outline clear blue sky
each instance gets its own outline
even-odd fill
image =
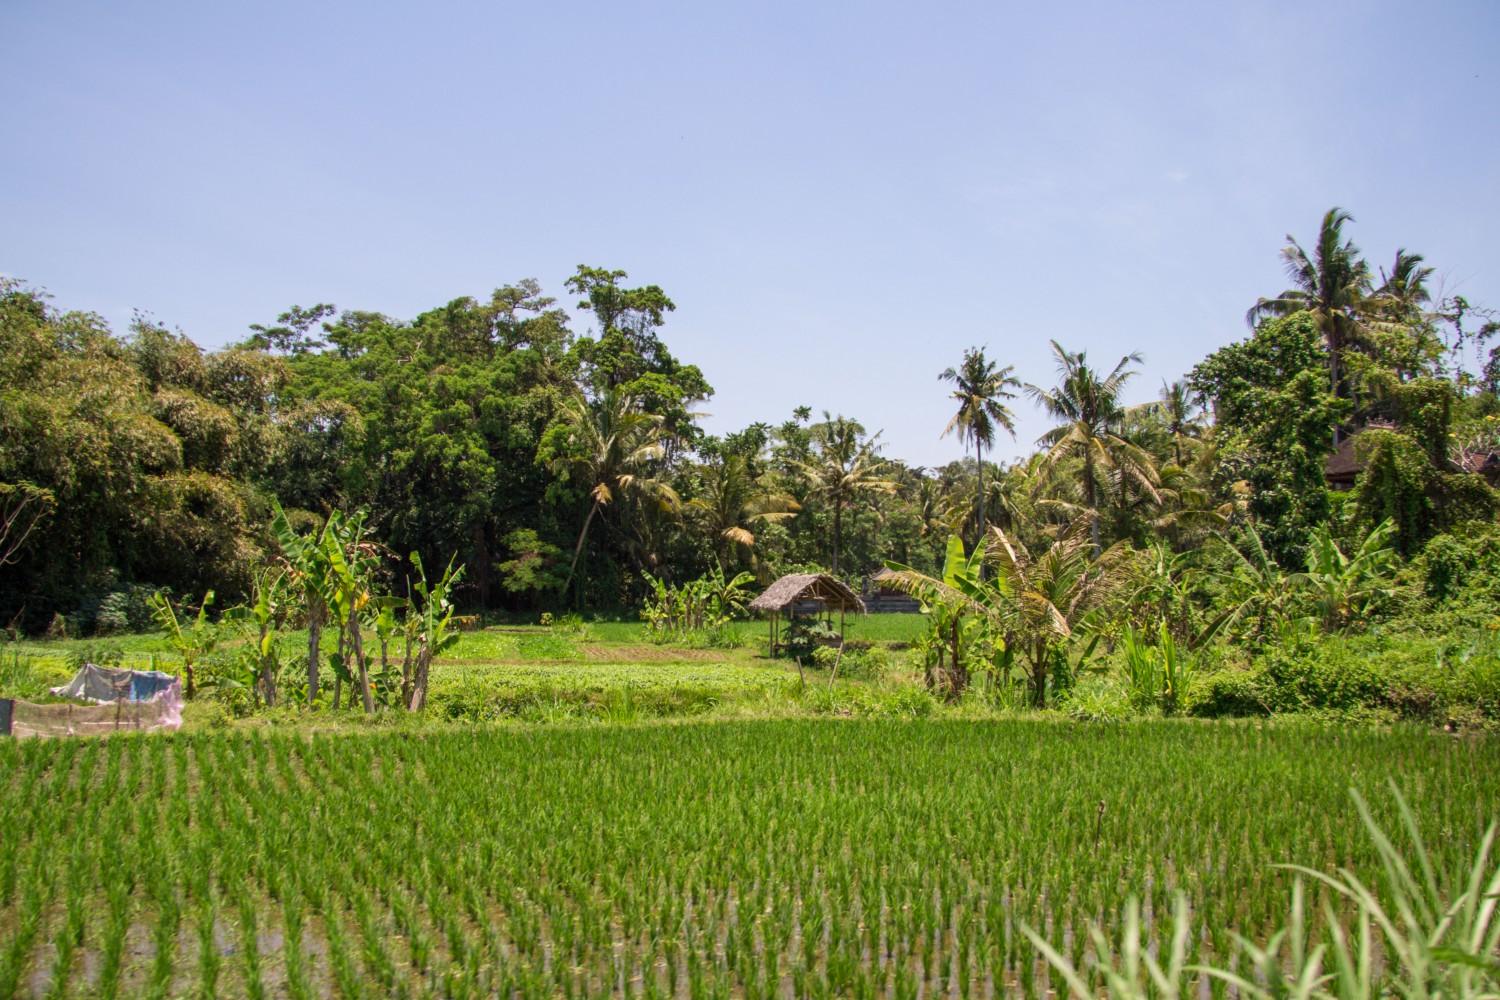
[[[0,271],[49,289],[59,307],[96,309],[122,331],[136,307],[212,348],[297,303],[377,310],[400,318],[528,276],[556,295],[577,263],[627,269],[633,282],[660,284],[679,305],[663,334],[679,358],[700,365],[716,389],[709,429],[783,420],[798,403],[845,413],[884,430],[888,454],[931,465],[960,455],[958,443],[937,438],[952,409],[935,375],[976,343],[1032,381],[1051,383],[1050,337],[1106,366],[1131,349],[1147,356],[1134,396],[1144,400],[1214,347],[1243,336],[1246,307],[1285,286],[1277,254],[1287,232],[1310,241],[1323,211],[1338,203],[1356,214],[1351,234],[1377,265],[1403,246],[1424,253],[1467,296],[1499,307],[1500,3],[875,4],[809,3],[152,3],[9,0],[0,4]],[[997,457],[1024,451],[1047,423],[1020,400],[1021,442]]]

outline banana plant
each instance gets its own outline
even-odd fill
[[[984,542],[980,543],[971,555],[966,556],[961,538],[953,533],[947,541],[942,579],[926,577],[901,564],[888,562],[887,567],[896,575],[892,584],[918,598],[923,613],[930,616],[930,626],[925,640],[920,644],[927,687],[932,691],[942,679],[951,698],[958,698],[967,689],[969,677],[963,656],[964,637],[971,629],[965,629],[965,618],[976,610],[964,593],[965,586],[978,586],[984,555]]]
[[[288,593],[287,572],[281,569],[266,569],[257,574],[254,584],[252,603],[233,610],[226,616],[249,632],[249,643],[241,649],[241,658],[249,669],[261,698],[268,707],[274,707],[278,701],[277,679],[281,669],[280,627],[285,617]]]
[[[328,615],[327,593],[329,588],[329,569],[323,551],[323,529],[303,536],[294,530],[279,502],[273,501],[272,533],[280,549],[288,577],[288,585],[300,589],[304,600],[308,634],[307,675],[306,695],[309,706],[316,702],[319,691],[321,632]]]
[[[164,591],[160,590],[151,595],[150,602],[154,619],[170,645],[182,655],[184,663],[185,696],[190,699],[196,694],[195,665],[199,660],[211,654],[217,646],[220,636],[220,627],[208,618],[208,610],[214,599],[214,592],[210,589],[204,596],[195,620],[186,627]]]
[[[719,565],[713,564],[701,581],[708,598],[711,613],[726,617],[732,617],[745,614],[749,597],[748,587],[755,583],[754,573],[743,571],[728,579]]]
[[[391,666],[389,658],[391,640],[402,631],[395,612],[408,606],[404,599],[393,596],[382,596],[375,600],[376,613],[373,625],[380,648],[381,672],[376,676],[375,684],[381,703],[388,706],[401,696],[401,678]]]
[[[1243,534],[1244,552],[1222,535],[1216,535],[1230,559],[1230,568],[1213,574],[1222,580],[1230,597],[1228,605],[1204,627],[1189,646],[1197,649],[1240,622],[1253,619],[1252,637],[1257,641],[1295,627],[1300,620],[1299,611],[1300,598],[1296,582],[1284,572],[1269,555],[1254,525],[1246,523]]]
[[[462,565],[455,567],[452,558],[439,581],[430,584],[418,552],[412,552],[411,561],[417,575],[411,584],[416,596],[408,609],[408,622],[413,628],[417,649],[410,686],[411,694],[409,709],[416,712],[424,709],[427,698],[431,662],[440,654],[458,643],[462,635],[452,627],[454,611],[450,598],[451,591],[465,571]]]
[[[333,660],[335,671],[334,709],[339,708],[342,685],[346,680],[357,687],[366,714],[373,714],[374,706],[362,641],[360,614],[375,601],[367,582],[376,565],[374,549],[365,542],[365,520],[362,512],[349,517],[335,510],[329,517],[321,537],[322,556],[327,568],[328,587],[325,598],[333,619],[340,627],[338,650]]]
[[[1370,531],[1352,555],[1346,555],[1333,538],[1326,525],[1320,526],[1311,534],[1307,551],[1307,572],[1294,575],[1293,582],[1310,591],[1325,632],[1336,632],[1367,613],[1392,593],[1392,579],[1399,560],[1391,542],[1396,532],[1395,522],[1388,518]]]

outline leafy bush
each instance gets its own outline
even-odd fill
[[[110,592],[103,596],[94,617],[94,633],[102,636],[126,633],[137,633],[151,630],[153,623],[151,597],[156,589],[148,585],[133,585],[124,589]]]
[[[846,644],[843,661],[840,667],[840,676],[858,680],[879,681],[884,679],[890,668],[890,659],[886,651],[878,648],[856,649],[851,642]]]
[[[820,645],[835,642],[839,639],[839,633],[821,619],[812,619],[798,618],[789,623],[783,637],[783,645],[788,655],[806,660],[811,659],[814,651]]]
[[[1457,703],[1470,707],[1491,718],[1500,718],[1500,650],[1493,635],[1476,641],[1471,647],[1456,654],[1451,661],[1453,700]]]
[[[1470,546],[1451,535],[1445,534],[1436,537],[1429,542],[1424,552],[1426,567],[1425,591],[1428,595],[1440,600],[1446,599],[1460,591],[1476,564],[1475,555]]]
[[[571,613],[553,621],[550,615],[546,616],[549,621],[544,624],[549,624],[556,634],[571,636],[580,640],[585,640],[591,637],[591,630],[588,624],[582,616],[575,613]]]
[[[1186,714],[1203,717],[1241,717],[1269,714],[1268,696],[1261,676],[1258,672],[1243,668],[1231,667],[1196,675],[1189,687],[1184,708]]]

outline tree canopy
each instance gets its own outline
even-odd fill
[[[973,544],[1002,530],[1008,579],[1019,579],[1066,538],[1070,558],[1088,560],[1121,544],[1164,565],[1219,538],[1247,538],[1286,572],[1300,572],[1316,530],[1351,552],[1383,523],[1394,551],[1413,556],[1440,534],[1490,529],[1498,502],[1480,467],[1500,446],[1500,346],[1472,365],[1499,329],[1490,310],[1432,288],[1433,267],[1405,247],[1374,269],[1349,237],[1353,216],[1333,208],[1307,250],[1293,238],[1282,252],[1290,287],[1252,304],[1248,336],[1212,352],[1183,377],[1164,379],[1159,398],[1134,405],[1128,396],[1143,359],[1132,353],[1101,369],[1084,352],[1053,343],[1056,374],[1023,389],[1056,423],[1032,455],[1005,465],[991,459],[996,436],[1014,427],[1010,402],[1021,385],[1011,367],[972,347],[939,375],[955,406],[947,429],[970,447],[964,460],[924,469],[883,453],[879,430],[808,406],[716,437],[698,427],[693,410],[714,392],[700,369],[674,356],[666,340],[679,311],[662,286],[632,283],[624,270],[580,265],[564,289],[587,319],[581,331],[533,279],[504,284],[482,297],[459,297],[408,319],[318,302],[251,326],[243,342],[205,352],[186,334],[140,315],[121,333],[92,313],[58,311],[43,292],[13,279],[0,279],[0,615],[26,629],[43,628],[59,614],[80,633],[105,626],[103,609],[159,588],[232,607],[282,551],[271,524],[295,531],[343,511],[379,542],[379,571],[406,578],[416,563],[466,566],[451,599],[468,609],[621,608],[713,569],[727,579],[829,569],[856,583],[891,559],[917,574],[939,574],[954,531]],[[1342,437],[1357,472],[1349,490],[1331,489],[1325,467]],[[1073,553],[1085,527],[1088,553]]]

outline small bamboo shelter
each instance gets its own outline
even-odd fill
[[[842,643],[845,614],[851,611],[861,614],[867,613],[863,601],[851,588],[833,576],[825,574],[789,574],[777,580],[749,605],[751,610],[770,613],[769,631],[771,656],[775,656],[780,648],[780,618],[783,611],[787,613],[789,623],[794,620],[797,602],[815,601],[819,606],[817,614],[824,615],[832,628],[832,613],[836,608],[839,613],[839,635]]]

